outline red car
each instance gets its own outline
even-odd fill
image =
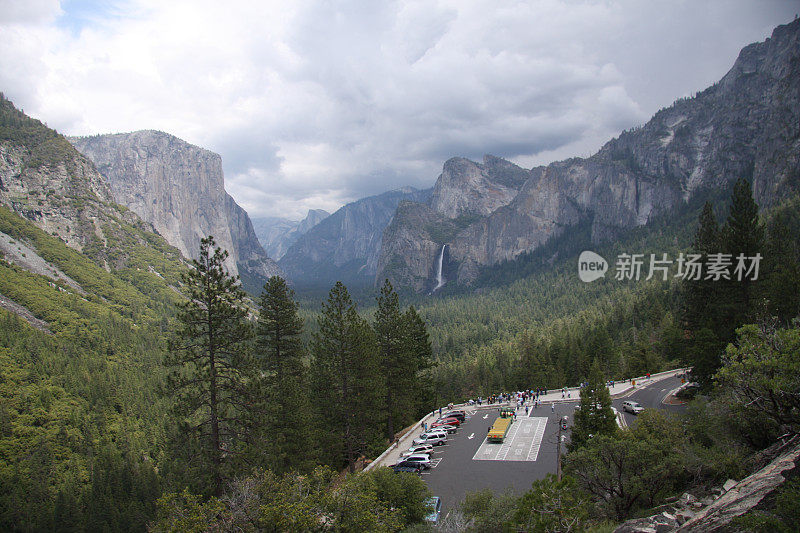
[[[430,425],[432,428],[437,427],[444,425],[450,425],[458,427],[462,422],[456,418],[452,417],[444,418],[439,419]]]

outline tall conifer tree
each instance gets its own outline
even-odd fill
[[[396,425],[404,418],[403,414],[408,410],[409,406],[407,402],[408,394],[413,385],[416,372],[412,363],[405,352],[403,342],[401,317],[398,296],[387,278],[380,291],[377,301],[378,305],[375,316],[374,328],[379,349],[380,362],[385,383],[386,438],[392,440],[397,429]]]
[[[322,312],[319,318],[319,331],[314,336],[312,342],[312,365],[314,406],[317,414],[317,431],[321,452],[326,462],[338,466],[344,462],[352,472],[360,454],[373,449],[378,442],[383,422],[382,418],[384,393],[375,340],[371,329],[364,319],[359,316],[346,288],[340,281],[330,291],[328,300],[322,304]]]
[[[570,449],[574,450],[583,446],[594,436],[603,435],[612,435],[618,430],[614,414],[611,408],[611,400],[609,392],[604,381],[599,361],[595,360],[592,364],[588,381],[586,385],[580,392],[580,409],[576,410],[574,423],[571,436]]]
[[[687,349],[687,362],[692,365],[694,378],[705,386],[710,386],[711,378],[719,366],[720,356],[725,344],[722,319],[723,307],[721,296],[723,292],[722,283],[704,278],[706,273],[702,272],[699,280],[687,278],[684,284],[684,321],[690,333]],[[698,226],[692,246],[693,252],[701,255],[699,263],[707,265],[709,254],[723,253],[723,243],[720,229],[710,202],[706,202],[699,217]]]
[[[251,380],[253,367],[248,344],[252,336],[252,329],[246,319],[246,311],[243,305],[245,294],[236,278],[225,272],[224,263],[229,253],[216,247],[213,236],[201,239],[199,259],[192,261],[193,269],[181,276],[190,297],[179,309],[177,333],[170,343],[166,364],[172,368],[169,377],[169,390],[174,399],[176,411],[180,419],[180,435],[187,440],[186,446],[199,452],[192,459],[189,475],[195,479],[201,479],[202,491],[216,495],[222,494],[224,480],[230,477],[236,458],[240,455],[249,436],[248,417],[248,384]]]
[[[770,313],[776,316],[783,324],[787,325],[800,314],[800,197],[795,197],[773,211],[766,229],[763,275],[765,280],[761,283],[761,290],[757,292],[763,296],[769,305]]]
[[[403,353],[410,368],[410,373],[414,378],[411,384],[407,402],[409,408],[405,411],[406,416],[415,415],[412,420],[405,419],[405,423],[411,422],[430,409],[437,403],[434,393],[434,387],[430,369],[434,367],[433,352],[425,321],[421,318],[413,306],[409,306],[401,317],[401,326]]]
[[[713,307],[717,301],[715,281],[705,280],[702,276],[699,280],[687,279],[685,286],[685,318],[688,328],[692,331],[697,331],[705,327],[715,329],[714,324],[718,313],[714,312]],[[719,227],[710,202],[706,202],[699,217],[697,229],[692,246],[694,253],[700,254],[702,265],[707,262],[708,254],[722,252],[722,245]]]
[[[731,279],[722,284],[725,295],[723,302],[725,306],[724,321],[725,327],[723,337],[728,343],[735,339],[735,330],[742,325],[755,320],[755,294],[753,288],[755,283],[750,276],[744,276],[740,281],[733,272],[737,262],[737,256],[753,257],[763,252],[764,240],[764,229],[759,220],[759,208],[752,196],[751,184],[743,178],[739,178],[734,186],[729,215],[722,232],[725,251],[732,255]]]
[[[264,284],[260,299],[261,309],[257,326],[256,353],[255,359],[260,372],[256,382],[258,398],[258,426],[256,447],[266,453],[266,465],[275,472],[283,472],[295,468],[304,469],[311,454],[308,418],[310,407],[306,385],[306,373],[303,361],[304,352],[301,339],[303,323],[297,312],[298,306],[294,299],[294,293],[287,285],[283,278],[274,275]]]

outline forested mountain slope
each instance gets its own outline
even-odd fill
[[[680,355],[674,345],[680,334],[680,296],[677,282],[658,279],[647,281],[647,264],[639,280],[615,280],[614,263],[620,253],[659,254],[667,253],[672,259],[689,248],[700,206],[693,202],[671,217],[657,218],[652,224],[635,230],[623,239],[596,247],[592,247],[590,225],[558,240],[553,246],[487,270],[480,289],[466,294],[454,287],[435,297],[409,296],[429,325],[432,342],[440,364],[435,370],[438,391],[442,389],[444,397],[467,397],[490,394],[501,390],[574,385],[585,379],[592,360],[598,353],[603,355],[603,370],[609,378],[640,373],[676,364]],[[589,283],[582,282],[578,275],[578,254],[585,249],[593,249],[608,261],[610,269],[602,279]],[[555,255],[554,248],[571,251]]]
[[[170,515],[170,504],[183,497],[204,502],[247,475],[281,475],[295,469],[316,479],[315,506],[308,509],[311,519],[342,531],[348,515],[367,512],[365,506],[352,506],[351,495],[369,504],[370,524],[391,523],[395,530],[424,516],[422,481],[398,488],[414,496],[403,507],[414,507],[413,515],[402,514],[364,478],[352,478],[346,498],[338,498],[335,471],[345,467],[352,471],[366,456],[376,457],[396,431],[410,424],[430,402],[430,381],[417,378],[429,365],[431,354],[426,328],[413,309],[401,310],[389,286],[385,294],[385,318],[374,325],[361,318],[343,285],[337,284],[323,309],[320,331],[308,347],[299,341],[304,322],[294,315],[293,295],[283,279],[272,277],[260,301],[265,317],[253,314],[253,305],[223,265],[227,255],[209,238],[202,240],[200,259],[190,270],[178,252],[133,213],[113,203],[93,165],[56,133],[2,101],[2,204],[0,208],[0,456],[0,531],[144,531]],[[217,426],[217,441],[210,447],[206,416]],[[400,377],[388,384],[382,369],[391,363]],[[389,389],[398,403],[383,404]],[[186,531],[186,521],[170,530]]]
[[[164,337],[180,297],[179,272],[185,268],[179,252],[130,211],[113,203],[100,174],[63,137],[13,108],[4,98],[0,118],[0,200],[0,232],[7,247],[0,260],[0,294],[43,326],[40,331],[6,310],[0,310],[0,443],[0,529],[51,530],[58,526],[96,529],[141,530],[153,514],[154,500],[160,490],[155,467],[163,452],[165,403],[158,393],[163,377]]]

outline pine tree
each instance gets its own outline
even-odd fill
[[[435,396],[433,380],[430,370],[436,365],[433,359],[433,352],[426,324],[413,306],[409,306],[401,317],[401,332],[402,352],[413,379],[410,384],[406,402],[408,407],[405,412],[405,416],[414,415],[409,419],[404,419],[404,423],[409,423],[430,410],[433,405],[440,403]]]
[[[595,360],[592,364],[588,381],[585,387],[580,392],[580,409],[576,410],[574,424],[571,435],[570,450],[575,450],[587,444],[591,438],[601,435],[613,435],[618,430],[614,414],[611,408],[611,398],[603,378],[599,363]]]
[[[710,386],[712,376],[719,366],[720,356],[725,345],[724,338],[726,326],[723,320],[723,287],[720,281],[706,280],[704,271],[699,280],[686,279],[683,286],[684,302],[683,307],[685,324],[690,333],[690,337],[687,342],[687,358],[693,369],[693,377],[704,386]],[[700,255],[700,261],[703,265],[707,264],[709,254],[719,253],[723,251],[722,235],[710,202],[706,202],[700,215],[698,226],[693,243],[693,252]]]
[[[764,230],[759,220],[759,208],[752,195],[751,183],[741,177],[734,185],[730,211],[724,229],[724,235],[726,246],[728,251],[735,254],[742,253],[748,256],[752,256],[762,251],[763,246]]]
[[[169,347],[166,363],[171,368],[168,384],[180,422],[180,433],[188,448],[198,452],[190,461],[188,476],[195,481],[200,480],[201,490],[216,495],[222,494],[223,483],[232,473],[233,465],[243,449],[249,435],[247,412],[249,408],[248,383],[252,380],[252,367],[248,344],[252,336],[252,329],[246,320],[245,297],[237,278],[227,273],[223,266],[228,253],[215,246],[213,236],[201,239],[199,259],[192,261],[193,269],[181,276],[190,299],[180,306],[178,317],[179,327]]]
[[[796,197],[773,211],[767,226],[763,269],[764,279],[760,293],[768,303],[770,314],[774,315],[785,325],[790,324],[792,319],[800,315],[800,198]]]
[[[372,449],[379,441],[382,425],[381,415],[384,397],[383,384],[374,336],[370,327],[358,314],[346,288],[340,281],[330,291],[328,301],[322,304],[322,312],[319,318],[319,331],[314,336],[312,342],[312,367],[315,406],[317,417],[317,434],[320,440],[320,449],[326,462],[337,467],[344,462],[352,472],[359,454]]]
[[[404,327],[401,317],[398,296],[387,278],[377,299],[378,306],[375,315],[374,328],[379,349],[380,362],[385,384],[386,438],[392,441],[399,424],[406,419],[410,406],[408,401],[413,399],[416,369],[412,360],[406,350],[407,346],[404,342]]]
[[[734,185],[730,211],[722,232],[725,251],[731,254],[735,266],[737,262],[736,258],[741,254],[749,258],[763,253],[764,229],[759,220],[758,207],[752,196],[751,184],[741,177]],[[755,318],[755,294],[752,286],[758,282],[745,275],[740,281],[734,276],[732,267],[731,280],[723,282],[721,286],[724,292],[723,300],[724,310],[723,314],[725,327],[720,336],[729,343],[735,339],[735,330],[743,324],[753,322]]]
[[[287,285],[283,278],[274,275],[264,284],[260,299],[260,312],[257,329],[255,362],[260,371],[260,378],[256,380],[258,403],[257,415],[259,420],[255,447],[266,454],[266,464],[273,472],[282,472],[307,467],[310,449],[309,426],[304,419],[311,408],[306,389],[306,372],[303,362],[304,352],[301,340],[303,321],[298,315],[298,306],[294,299],[294,292]]]
[[[717,286],[714,281],[706,280],[702,277],[697,280],[687,279],[685,283],[685,293],[684,316],[688,328],[692,331],[696,331],[704,327],[714,328],[714,322],[718,315],[713,308],[717,301]],[[722,252],[722,245],[719,227],[710,202],[706,202],[699,217],[698,226],[692,246],[693,252],[701,255],[701,263],[706,265],[708,254]]]

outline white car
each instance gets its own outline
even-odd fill
[[[421,453],[430,454],[434,453],[435,449],[433,445],[427,444],[420,444],[418,445],[413,445],[405,452],[401,453],[401,457],[406,457],[410,455]]]
[[[443,431],[432,430],[421,434],[421,435],[413,440],[413,445],[425,444],[434,445],[442,445],[446,444],[447,438],[447,432]]]
[[[629,412],[633,414],[638,414],[645,409],[637,402],[628,400],[623,402],[623,411]]]
[[[407,463],[417,463],[421,465],[424,469],[429,469],[431,466],[430,456],[427,454],[413,454],[403,458],[403,461]]]

